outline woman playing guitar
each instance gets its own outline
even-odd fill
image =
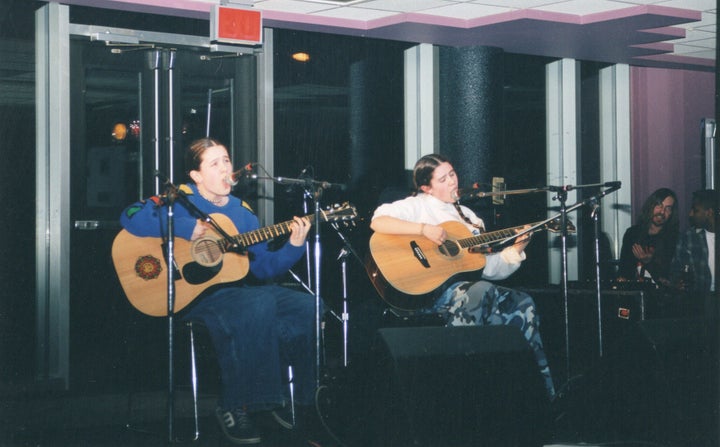
[[[448,326],[485,325],[514,325],[520,329],[530,345],[544,380],[548,396],[552,401],[556,394],[538,328],[539,323],[533,299],[525,293],[495,285],[487,280],[503,280],[517,270],[525,257],[524,249],[530,241],[527,235],[519,236],[513,244],[496,253],[480,254],[462,248],[460,237],[478,235],[485,230],[483,221],[467,207],[458,204],[458,178],[449,160],[440,154],[430,154],[423,157],[416,162],[413,173],[415,192],[412,196],[380,206],[375,210],[371,224],[376,236],[385,238],[412,239],[409,244],[403,243],[410,256],[403,261],[401,256],[387,256],[386,262],[382,258],[382,250],[371,243],[373,257],[383,275],[392,276],[393,270],[410,274],[415,270],[421,273],[409,281],[406,292],[412,294],[412,288],[437,271],[442,274],[455,266],[455,273],[482,269],[472,281],[454,279],[435,290],[433,304],[422,310],[442,314]]]

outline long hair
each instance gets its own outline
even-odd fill
[[[668,197],[672,197],[675,204],[670,217],[666,223],[663,231],[671,234],[679,232],[679,219],[677,211],[678,202],[676,194],[670,188],[659,188],[650,195],[643,204],[639,218],[639,222],[643,229],[647,230],[652,222],[654,207],[660,204]]]
[[[185,172],[189,179],[190,178],[189,173],[194,170],[199,170],[206,150],[211,147],[218,146],[224,146],[224,144],[214,139],[207,137],[205,137],[192,141],[186,150],[184,160]]]
[[[445,156],[438,154],[430,154],[422,157],[417,161],[414,167],[413,172],[414,194],[421,192],[421,186],[429,186],[431,182],[435,168],[444,162],[450,162]]]

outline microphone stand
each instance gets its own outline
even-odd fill
[[[321,336],[321,317],[320,313],[321,287],[321,247],[320,243],[321,237],[320,215],[321,211],[320,204],[320,199],[324,190],[331,188],[345,189],[345,185],[313,180],[312,178],[306,178],[302,179],[282,177],[262,177],[254,174],[249,177],[255,179],[266,180],[270,180],[283,185],[302,185],[306,190],[308,195],[313,197],[314,205],[314,224],[315,228],[314,247],[314,267],[315,297],[316,353],[316,387],[320,387],[320,380],[321,352],[320,346]]]
[[[306,276],[308,283],[308,287],[312,288],[312,277],[311,254],[310,243],[306,239],[305,243],[306,261]],[[307,189],[303,189],[303,211],[305,215],[309,214],[309,208],[308,203],[313,197]]]
[[[600,207],[597,198],[591,197],[588,202],[588,204],[591,208],[591,218],[593,222],[594,245],[595,265],[596,294],[598,329],[598,346],[599,358],[603,357],[602,321],[601,314],[602,310],[601,305],[602,298],[601,289],[600,254],[599,241],[600,237],[599,224],[599,211]]]
[[[289,272],[298,283],[311,294],[313,294],[312,287],[312,275],[310,243],[306,239],[305,244],[306,263],[305,264],[305,275],[307,283],[302,279],[290,268]],[[305,187],[303,190],[303,214],[308,216],[309,212],[308,202],[312,199],[312,195]],[[299,174],[298,178],[304,178],[305,175],[309,167],[305,167]],[[286,193],[290,193],[295,189],[295,185],[292,185],[286,188]],[[257,179],[257,176],[251,176]]]
[[[554,187],[550,186],[547,191],[553,191],[557,193],[555,198],[560,201],[560,217],[561,239],[561,290],[563,302],[565,333],[566,363],[566,371],[567,383],[570,383],[570,355],[569,316],[568,283],[567,250],[567,218],[568,210],[566,206],[567,194],[572,187]]]
[[[313,198],[314,202],[315,237],[314,248],[314,264],[315,296],[316,354],[316,388],[319,388],[320,384],[321,350],[321,314],[320,310],[321,290],[321,250],[320,239],[321,235],[320,220],[320,200],[323,190],[323,186],[316,186],[314,190]],[[310,189],[311,183],[307,181],[307,193],[310,194]]]
[[[561,219],[561,233],[562,243],[561,245],[562,273],[561,277],[562,283],[561,291],[563,296],[565,327],[566,369],[567,383],[570,384],[570,351],[569,318],[567,264],[567,214],[572,211],[592,202],[596,202],[601,198],[608,194],[621,188],[621,182],[616,181],[603,183],[573,186],[569,185],[563,186],[550,186],[546,187],[548,191],[553,191],[557,193],[556,197],[561,203],[560,217]],[[608,189],[588,199],[579,202],[568,208],[566,205],[567,193],[573,189],[594,188],[598,187],[608,187]],[[601,316],[601,297],[599,275],[598,271],[596,288],[598,311],[598,319],[600,322]],[[598,243],[598,235],[596,229],[596,246]],[[602,346],[600,352],[602,356]]]
[[[568,300],[567,243],[568,213],[584,205],[591,205],[593,209],[593,216],[595,224],[596,288],[598,312],[599,354],[603,356],[602,343],[601,301],[600,276],[599,243],[598,207],[599,199],[621,188],[621,181],[613,181],[609,182],[583,185],[547,186],[542,188],[489,192],[479,192],[473,191],[467,194],[461,193],[461,197],[488,197],[502,195],[524,194],[536,192],[557,192],[556,198],[561,202],[560,212],[554,216],[514,235],[502,241],[504,243],[532,231],[550,221],[560,218],[561,226],[561,290],[563,298],[564,310],[566,362],[566,372],[569,384],[570,376],[570,349]],[[575,204],[568,208],[566,204],[568,192],[574,189],[592,188],[607,187],[608,189],[596,195]]]
[[[352,254],[359,263],[363,266],[363,261],[354,249],[350,242],[340,230],[338,223],[332,223],[331,225],[344,244],[337,259],[341,261],[342,283],[342,289],[343,309],[342,313],[343,341],[343,366],[347,367],[349,358],[348,353],[348,323],[349,319],[347,285],[347,258]]]
[[[168,344],[168,400],[167,404],[168,430],[168,439],[171,444],[174,440],[174,366],[174,311],[175,289],[174,279],[175,275],[174,244],[174,194],[167,194],[167,226],[166,235],[167,239],[166,250],[167,280]]]
[[[176,186],[162,173],[156,171],[155,175],[163,180],[166,190],[167,221],[166,236],[166,249],[165,253],[167,269],[167,305],[168,327],[168,400],[167,404],[168,430],[168,439],[171,444],[174,440],[174,321],[175,291],[175,278],[177,270],[174,255],[174,241],[175,237],[174,226],[174,206],[176,201],[180,200],[184,206],[214,227],[228,242],[232,246],[238,247],[237,242],[220,228],[218,224],[209,216],[201,211],[187,199],[185,193]]]

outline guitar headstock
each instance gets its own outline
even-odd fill
[[[341,204],[337,204],[333,205],[326,210],[322,212],[322,218],[327,222],[347,222],[352,221],[357,218],[357,211],[354,205],[353,205],[348,202]]]
[[[557,218],[545,224],[546,229],[551,232],[558,233],[562,231],[561,223],[559,218]],[[569,220],[566,220],[567,232],[568,234],[576,232],[576,228],[574,224]]]

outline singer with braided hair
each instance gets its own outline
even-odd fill
[[[539,319],[536,313],[534,300],[527,294],[494,284],[489,281],[505,279],[517,270],[526,256],[524,250],[530,239],[526,234],[517,238],[514,244],[497,253],[486,254],[486,265],[479,275],[475,272],[456,277],[435,291],[436,298],[433,305],[423,311],[442,314],[448,326],[485,325],[509,325],[518,327],[530,345],[544,380],[548,398],[554,400],[555,390],[539,331]],[[449,236],[441,224],[448,222],[461,222],[475,236],[484,231],[484,223],[471,209],[458,203],[458,177],[450,161],[441,154],[430,154],[419,159],[414,166],[413,177],[415,191],[413,195],[378,207],[372,217],[371,228],[377,233],[393,235],[415,235],[424,237],[441,246]]]

